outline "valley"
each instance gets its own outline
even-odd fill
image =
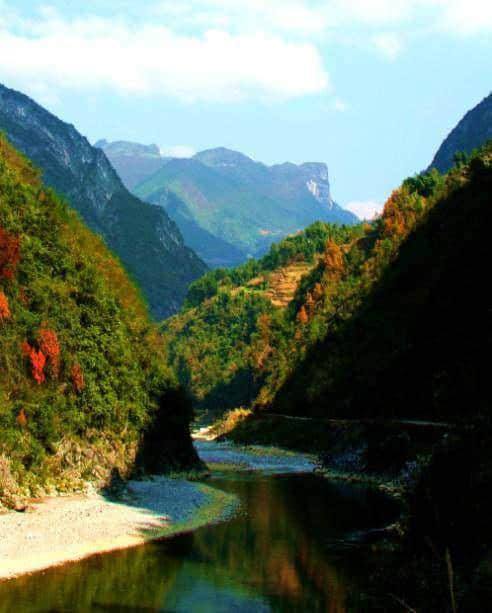
[[[374,220],[361,221],[333,200],[327,165],[321,162],[264,164],[227,147],[208,148],[185,158],[162,154],[159,146],[101,139],[93,146],[75,129],[20,92],[0,85],[0,592],[0,610],[259,611],[481,611],[492,595],[491,455],[492,419],[488,377],[492,338],[486,286],[489,278],[492,176],[490,95],[465,115],[442,144],[427,170],[401,179]]]

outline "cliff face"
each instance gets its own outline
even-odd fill
[[[454,164],[454,155],[458,152],[464,152],[468,154],[474,149],[479,148],[492,138],[492,93],[465,115],[444,141],[437,152],[429,168],[435,168],[443,173],[448,171]]]
[[[177,311],[186,293],[189,283],[203,274],[206,267],[191,249],[185,247],[179,229],[161,207],[149,205],[129,193],[101,149],[94,147],[70,125],[61,121],[25,95],[0,85],[0,128],[17,148],[31,159],[43,172],[45,182],[67,198],[91,228],[101,234],[141,287],[155,317],[162,318]]]

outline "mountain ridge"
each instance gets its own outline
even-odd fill
[[[237,265],[250,257],[261,256],[274,241],[301,230],[317,220],[350,224],[357,222],[356,216],[338,206],[331,196],[328,169],[325,163],[310,162],[297,165],[289,162],[270,166],[254,160],[243,153],[223,147],[212,148],[197,153],[189,158],[160,158],[160,167],[135,186],[127,173],[131,158],[135,167],[147,163],[130,143],[126,143],[128,154],[125,161],[113,152],[119,143],[107,143],[102,145],[116,169],[126,181],[133,184],[133,192],[141,198],[163,207],[178,224],[187,243],[212,267]],[[220,247],[211,245],[214,237],[220,241]],[[203,246],[203,232],[207,232],[207,245]],[[173,197],[170,204],[170,193]]]
[[[454,156],[458,153],[464,153],[468,155],[475,149],[480,147],[492,138],[492,92],[478,104],[466,113],[463,117],[452,130],[442,143],[428,169],[435,168],[442,173],[447,172],[454,164]]]
[[[94,147],[70,124],[63,122],[27,96],[0,84],[0,129],[5,131],[10,141],[42,170],[45,182],[67,198],[91,228],[102,235],[110,248],[116,253],[143,291],[155,317],[161,319],[177,311],[186,293],[189,283],[200,276],[207,268],[192,250],[185,246],[179,229],[161,207],[145,203],[128,192],[102,150]]]

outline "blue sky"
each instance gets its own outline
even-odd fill
[[[445,136],[460,118],[492,90],[492,1],[475,0],[139,0],[50,1],[0,0],[0,82],[26,92],[93,141],[103,137],[158,144],[166,153],[184,155],[209,147],[228,146],[266,163],[324,161],[329,166],[333,195],[340,204],[359,212],[376,210],[403,178],[424,168]]]

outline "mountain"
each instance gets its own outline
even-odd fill
[[[124,474],[132,470],[137,460],[144,466],[154,458],[141,455],[159,427],[161,468],[192,466],[196,461],[189,433],[189,410],[180,398],[173,375],[167,367],[163,343],[136,288],[102,241],[85,226],[78,214],[40,180],[40,172],[8,143],[4,136],[0,136],[0,505],[15,506],[27,497],[43,495],[45,487],[68,491],[81,486],[84,481],[106,482],[116,470]]]
[[[164,324],[163,333],[169,339],[171,360],[199,410],[218,411],[241,407],[282,414],[337,418],[409,417],[443,420],[489,414],[488,396],[483,385],[490,342],[490,314],[482,287],[490,257],[490,195],[492,175],[492,144],[443,176],[436,171],[408,179],[389,197],[380,220],[347,228],[318,224],[273,246],[268,256],[235,269],[212,271],[191,285],[183,310]]]
[[[249,257],[263,255],[268,249],[269,245],[289,234],[297,232],[317,220],[349,224],[356,223],[357,217],[337,205],[331,197],[328,170],[325,164],[309,163],[298,165],[287,163],[268,167],[242,154],[225,148],[217,148],[200,152],[190,159],[161,158],[162,166],[133,188],[134,193],[139,197],[164,208],[181,229],[186,243],[191,247],[212,267],[239,265]],[[121,162],[122,156],[115,153],[116,144],[106,143],[101,146],[126,182],[132,181],[126,165]],[[128,147],[136,166],[144,165],[144,146],[140,159],[136,160],[136,151]]]
[[[444,141],[437,152],[429,168],[435,168],[441,172],[447,172],[454,164],[454,157],[456,153],[461,152],[469,155],[473,150],[480,147],[492,138],[492,93],[465,115]]]
[[[488,276],[491,249],[489,236],[492,220],[490,197],[492,190],[492,141],[470,157],[469,161],[454,168],[434,186],[433,193],[420,199],[422,213],[415,209],[415,221],[409,225],[405,218],[411,211],[412,196],[419,193],[419,184],[410,179],[386,204],[372,260],[367,260],[362,272],[371,282],[370,290],[345,303],[348,313],[340,313],[321,340],[299,362],[275,394],[270,405],[271,410],[335,417],[410,418],[467,422],[473,419],[491,419],[490,392],[486,383],[488,376],[488,356],[492,348],[491,311],[484,297],[484,281]],[[349,279],[342,276],[335,291],[341,296]],[[381,241],[392,239],[395,250]]]
[[[120,177],[125,186],[130,191],[137,185],[160,168],[166,163],[166,158],[162,157],[159,149],[156,144],[148,145],[149,146],[126,141],[116,141],[110,143],[103,139],[95,143],[95,147],[103,150]]]
[[[176,312],[186,293],[188,285],[206,271],[206,266],[193,251],[185,246],[179,229],[162,208],[141,201],[127,190],[102,151],[92,146],[71,125],[64,123],[23,94],[0,85],[0,127],[12,143],[42,170],[45,182],[67,198],[91,228],[103,236],[107,244],[119,257],[129,272],[141,287],[155,317],[160,319]]]

